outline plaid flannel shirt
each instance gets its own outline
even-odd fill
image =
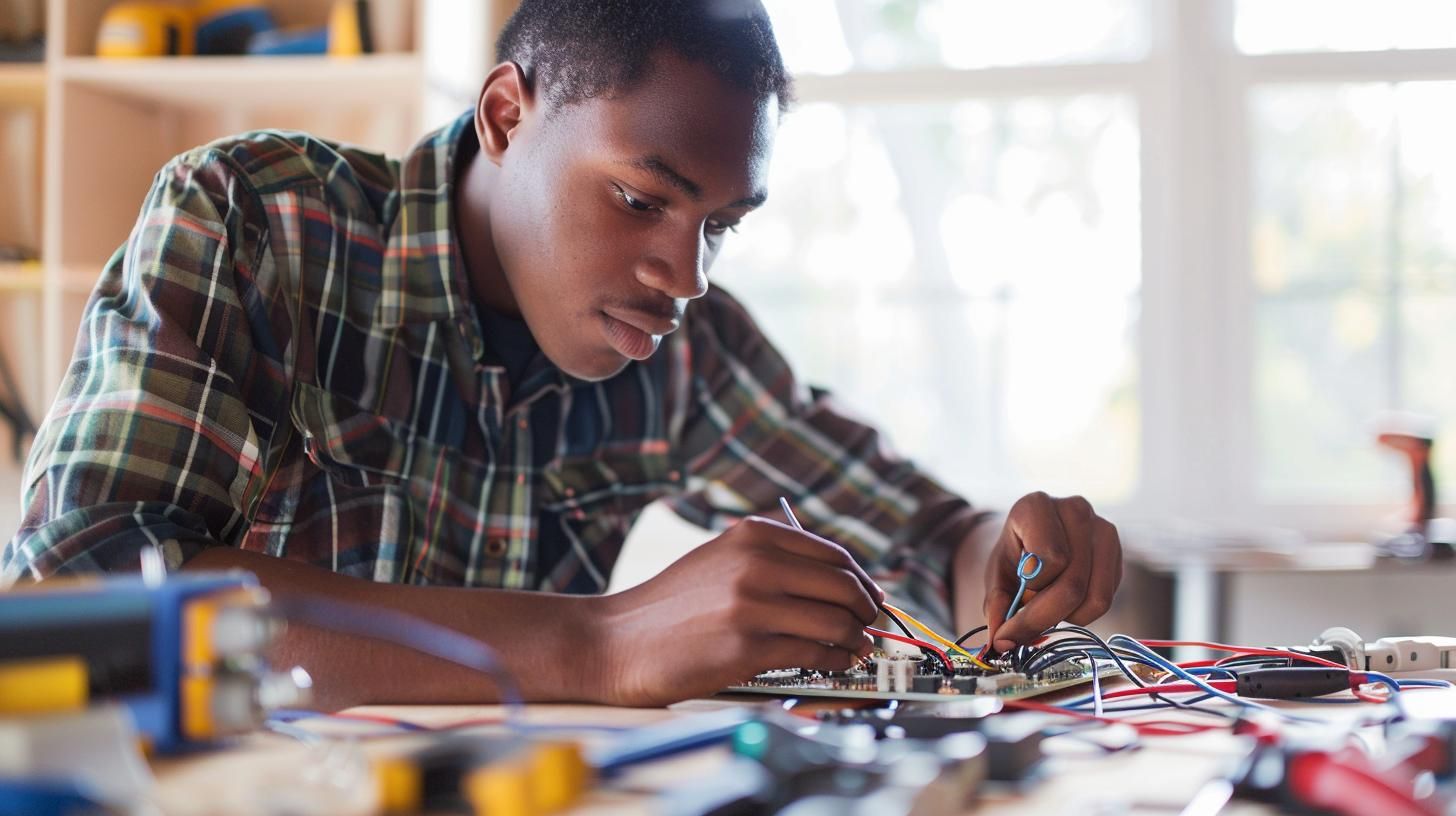
[[[837,410],[826,394],[803,387],[741,306],[719,288],[689,306],[682,325],[652,357],[599,384],[574,381],[547,363],[530,370],[512,395],[504,369],[491,364],[452,230],[453,155],[460,137],[472,138],[469,115],[429,136],[400,161],[295,133],[256,132],[216,142],[176,157],[159,172],[128,241],[109,261],[84,313],[73,360],[29,456],[20,531],[0,552],[0,576],[40,578],[59,573],[136,568],[139,548],[156,543],[172,568],[206,546],[237,546],[377,581],[580,592],[602,592],[631,525],[645,505],[661,498],[687,520],[716,530],[747,514],[772,512],[780,494],[790,497],[806,527],[847,547],[896,599],[945,622],[950,553],[980,517],[966,503],[889,451],[877,431]],[[536,544],[541,524],[559,525],[570,548],[544,561]]]

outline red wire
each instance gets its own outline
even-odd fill
[[[1228,727],[1223,724],[1203,724],[1169,720],[1152,720],[1134,721],[1079,712],[1029,700],[1003,700],[1003,704],[1008,707],[1061,715],[1080,720],[1130,726],[1145,736],[1182,736],[1218,730],[1224,730]]]
[[[1166,648],[1182,646],[1203,648],[1234,653],[1238,655],[1263,655],[1283,657],[1335,668],[1349,668],[1343,664],[1315,656],[1296,653],[1285,650],[1231,645],[1213,642],[1201,641],[1151,640],[1140,640],[1142,644],[1151,648]]]
[[[1189,693],[1202,692],[1206,693],[1206,689],[1191,683],[1169,683],[1160,685],[1123,689],[1105,693],[1102,699],[1109,700],[1127,697],[1143,695]],[[1228,680],[1205,681],[1215,689],[1228,693],[1236,693],[1236,682]]]
[[[432,727],[402,719],[378,715],[348,712],[321,713],[323,719],[345,720],[387,725],[402,729],[413,731],[425,731],[434,730]]]
[[[873,636],[893,640],[915,646],[934,654],[942,663],[947,672],[954,672],[954,666],[947,653],[934,645],[924,641],[871,627],[865,627],[864,631]]]

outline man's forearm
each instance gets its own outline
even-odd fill
[[[186,569],[245,569],[255,574],[263,586],[276,596],[305,595],[387,608],[419,617],[475,637],[492,646],[518,683],[526,700],[603,701],[610,695],[600,673],[592,670],[591,650],[601,641],[595,634],[594,597],[530,592],[387,584],[338,575],[313,566],[228,547],[212,547],[185,564]],[[499,700],[499,692],[490,679],[474,671],[407,649],[376,641],[299,625],[289,627],[269,656],[279,666],[302,665],[313,677],[315,705],[332,709],[368,703],[475,703]]]

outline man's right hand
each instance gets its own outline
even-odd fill
[[[750,517],[678,560],[658,576],[632,589],[599,599],[604,615],[593,625],[604,641],[597,644],[605,658],[598,674],[610,685],[605,702],[624,705],[659,705],[713,693],[767,670],[788,667],[843,671],[872,650],[873,642],[863,629],[874,622],[885,595],[845,549],[829,541],[769,519]]]

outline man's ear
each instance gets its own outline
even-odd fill
[[[475,111],[475,128],[481,151],[496,165],[500,165],[503,155],[533,104],[533,99],[522,68],[514,62],[504,62],[493,68],[485,80]]]

